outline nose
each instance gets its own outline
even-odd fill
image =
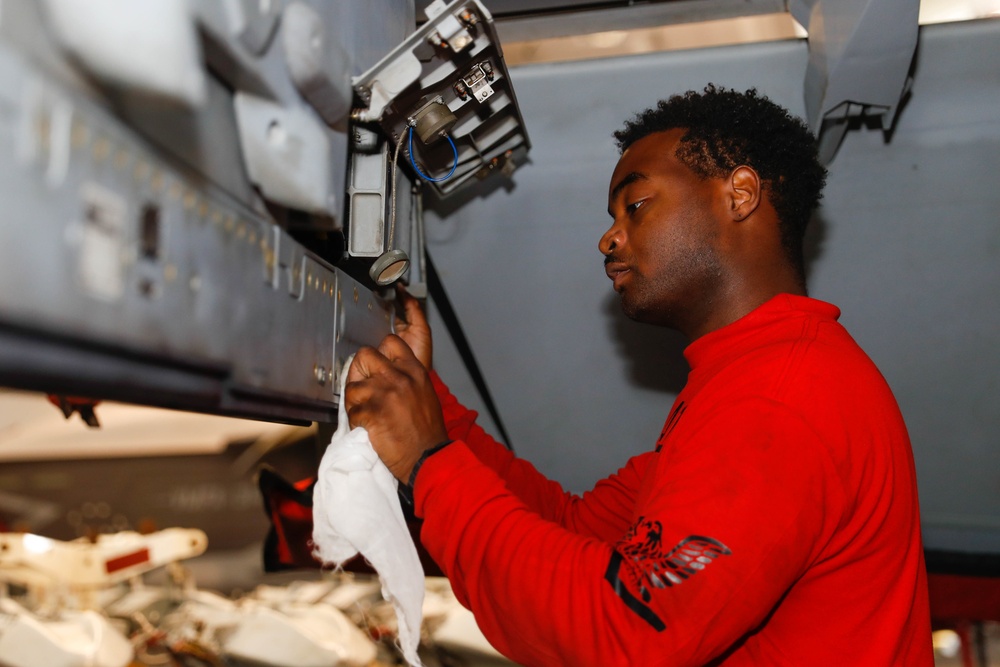
[[[624,243],[624,234],[620,226],[615,221],[610,228],[605,233],[599,241],[599,249],[602,254],[606,256],[610,254]]]

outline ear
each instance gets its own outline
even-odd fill
[[[730,175],[728,182],[729,209],[734,220],[741,221],[747,218],[756,210],[760,203],[762,195],[761,179],[754,169],[745,165],[736,168]]]

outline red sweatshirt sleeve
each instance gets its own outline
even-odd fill
[[[671,438],[670,445],[658,454],[638,500],[631,529],[614,542],[576,534],[540,516],[506,486],[495,470],[481,461],[466,442],[458,441],[426,460],[415,484],[415,510],[424,520],[422,540],[451,581],[460,600],[473,611],[484,633],[500,652],[526,665],[702,665],[725,651],[763,621],[817,553],[843,503],[842,490],[828,487],[837,476],[819,438],[785,407],[759,399],[726,406],[692,432]]]
[[[544,518],[577,533],[614,541],[626,529],[631,519],[639,482],[652,454],[635,457],[615,474],[599,482],[592,490],[581,497],[565,492],[561,485],[545,477],[532,464],[516,456],[477,425],[477,413],[464,407],[450,392],[438,375],[432,371],[431,378],[442,406],[449,438],[462,441],[482,463],[495,472],[504,482],[507,488],[529,508]]]

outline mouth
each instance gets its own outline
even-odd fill
[[[606,274],[613,282],[613,286],[616,291],[620,291],[621,286],[626,276],[630,273],[630,269],[622,262],[609,261],[610,259],[605,261],[605,270]]]

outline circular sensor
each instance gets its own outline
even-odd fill
[[[375,260],[371,266],[369,271],[369,275],[376,284],[380,286],[387,286],[397,281],[406,272],[410,265],[410,261],[407,255],[404,251],[397,249],[393,249],[384,253]]]
[[[451,129],[457,122],[457,118],[446,105],[440,102],[432,102],[418,112],[415,117],[416,124],[415,128],[418,136],[423,143],[428,145],[446,136]]]

